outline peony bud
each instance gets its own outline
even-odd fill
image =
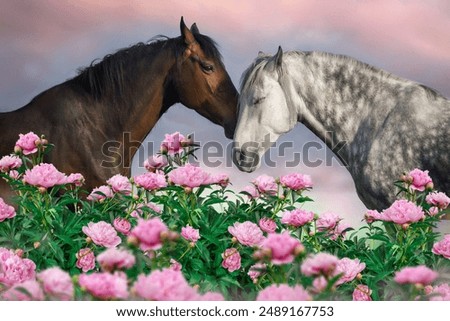
[[[15,146],[14,149],[14,153],[18,154],[22,153],[22,148],[18,146]]]
[[[138,246],[139,244],[139,239],[137,237],[133,236],[128,236],[127,240],[127,244],[133,246]]]
[[[167,240],[171,239],[170,238],[169,233],[169,231],[164,231],[160,233],[160,239],[164,241]]]
[[[14,252],[15,254],[21,258],[23,257],[24,251],[21,249],[16,249]]]
[[[171,241],[175,241],[179,239],[179,234],[177,232],[173,231],[169,231],[168,234],[168,239]]]
[[[34,242],[33,245],[34,249],[38,249],[41,245],[42,244],[38,241]]]
[[[297,256],[302,254],[305,253],[305,247],[301,244],[300,244],[296,246],[294,250],[294,255]]]

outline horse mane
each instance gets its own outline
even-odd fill
[[[288,51],[283,53],[283,57],[287,57],[292,56],[317,58],[332,61],[344,62],[346,65],[351,66],[357,69],[377,73],[385,79],[389,78],[413,83],[412,81],[401,78],[389,72],[358,60],[349,56],[317,51]],[[247,89],[253,85],[257,78],[257,76],[260,72],[271,60],[275,56],[264,54],[260,54],[248,68],[243,73],[240,80],[240,90],[241,94]],[[440,93],[433,89],[421,84],[415,84],[424,90],[429,98],[443,97]],[[282,64],[281,66],[277,66],[277,71],[280,75],[284,72]]]
[[[78,75],[70,81],[80,86],[98,100],[107,97],[122,100],[127,100],[131,98],[127,94],[128,82],[127,75],[137,75],[139,71],[139,63],[144,59],[150,62],[159,50],[166,50],[174,52],[176,58],[183,53],[185,46],[181,38],[182,37],[170,38],[163,35],[159,35],[154,37],[145,43],[141,42],[129,47],[121,49],[112,54],[107,55],[101,60],[95,58],[89,66],[78,69]],[[196,33],[194,36],[197,42],[199,43],[205,54],[216,59],[222,63],[222,57],[214,40],[207,36]],[[133,88],[128,91],[133,95]]]

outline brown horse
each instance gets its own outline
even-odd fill
[[[182,36],[174,38],[161,37],[147,44],[140,43],[107,56],[101,61],[84,69],[76,77],[45,91],[37,96],[27,105],[15,111],[0,114],[0,156],[11,153],[19,133],[34,132],[39,135],[44,134],[48,140],[55,144],[55,148],[46,161],[53,163],[59,170],[68,174],[76,172],[82,173],[86,179],[86,190],[105,183],[105,180],[115,174],[129,175],[131,160],[139,145],[154,126],[163,113],[172,105],[179,102],[224,128],[227,137],[232,139],[237,119],[236,114],[238,93],[223,65],[220,54],[211,38],[201,34],[194,23],[189,30],[181,17],[180,27]],[[0,196],[9,194],[5,182],[0,182]],[[108,154],[108,142],[115,142],[116,152]]]

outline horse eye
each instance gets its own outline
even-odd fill
[[[260,98],[255,98],[253,102],[253,105],[256,105],[262,102],[266,97],[258,97]]]
[[[214,71],[214,66],[209,64],[204,63],[200,63],[200,65],[203,71],[207,73],[210,73]]]

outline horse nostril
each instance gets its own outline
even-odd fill
[[[233,161],[235,165],[239,167],[241,163],[243,156],[240,149],[238,148],[234,148],[233,153]]]

